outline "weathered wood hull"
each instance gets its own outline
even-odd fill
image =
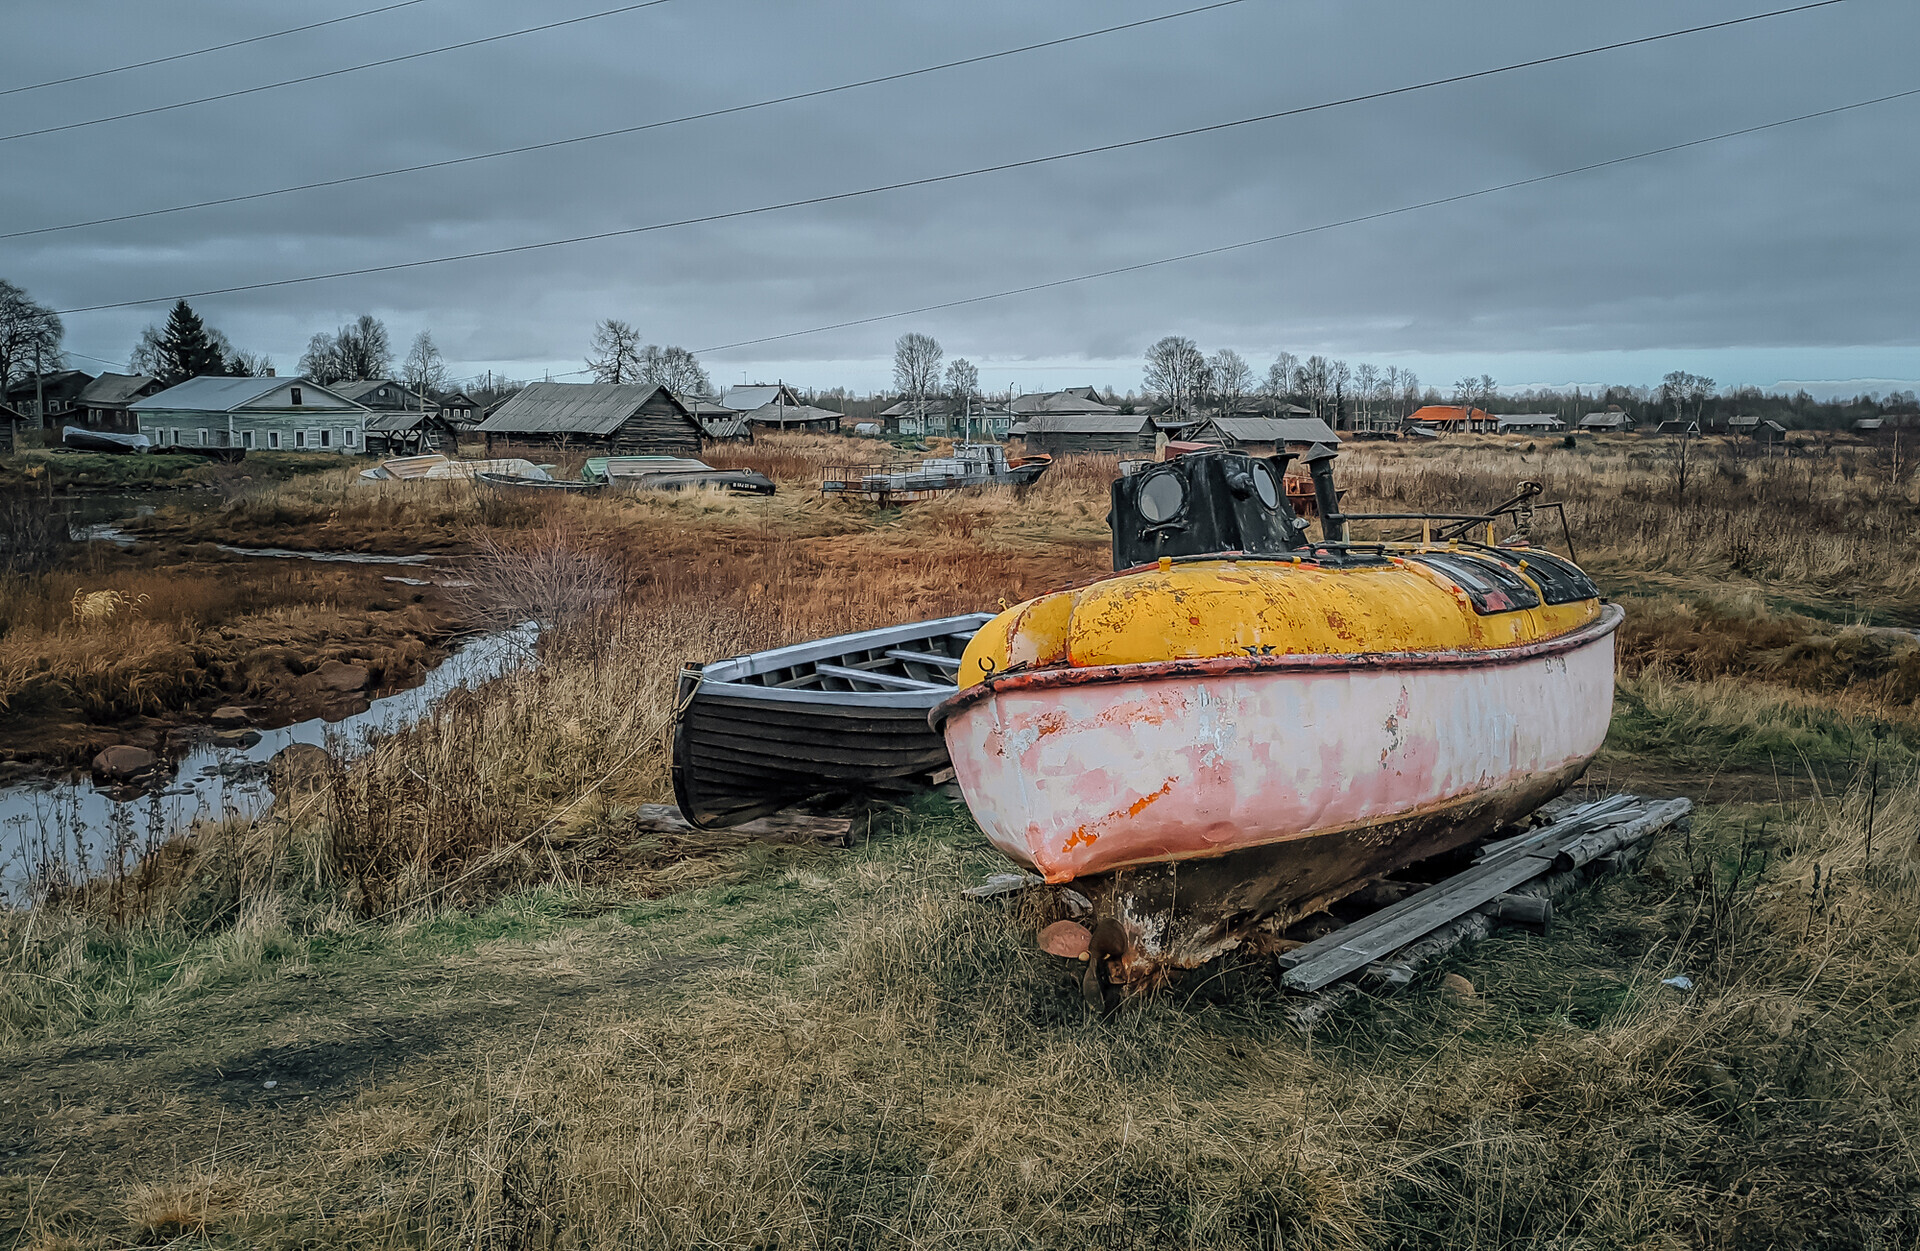
[[[1121,980],[1139,980],[1167,967],[1191,967],[1232,946],[1254,922],[1284,922],[1327,905],[1377,875],[1482,838],[1565,789],[1585,769],[1605,738],[1613,696],[1613,634],[1623,613],[1610,605],[1591,624],[1553,639],[1486,652],[1241,657],[1012,673],[957,696],[938,710],[960,788],[995,847],[1056,883],[1073,882],[1127,933],[1112,969]]]
[[[928,725],[928,712],[955,689],[951,679],[966,642],[990,614],[974,614],[842,636],[727,660],[682,672],[673,741],[672,772],[676,801],[689,822],[707,828],[733,825],[773,813],[812,796],[900,791],[920,786],[949,763],[944,739]]]

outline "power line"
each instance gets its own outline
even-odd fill
[[[646,123],[465,156],[155,209],[51,226],[0,233],[1,240],[123,222],[426,171],[638,133],[811,99],[972,65],[1144,27],[1239,4],[1247,0],[1218,0],[1201,6],[1036,43],[798,93]]]
[[[1419,83],[1145,137],[863,188],[569,237],[379,265],[58,310],[63,315],[267,289],[544,250],[845,201],[893,191],[936,185],[993,173],[1032,168],[1091,155],[1108,153],[1343,107],[1651,43],[1838,4],[1846,0],[1814,0],[1810,3],[1753,15],[1430,80]]]
[[[1251,239],[1089,273],[877,315],[697,349],[696,354],[703,355],[1011,297],[1204,258],[1493,195],[1497,193],[1581,174],[1920,95],[1920,87],[1726,132],[1508,182]]]
[[[131,70],[163,64],[321,28],[416,5],[426,0],[401,0],[384,6],[184,52],[26,85],[0,89],[0,96],[4,96],[102,77]]]
[[[39,128],[0,136],[0,142],[69,131],[132,118],[152,115],[339,76],[367,69],[396,64],[604,18],[656,6],[670,0],[643,0],[621,7],[423,50],[237,90],[75,122]]]

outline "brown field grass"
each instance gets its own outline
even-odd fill
[[[750,847],[711,855],[649,844],[637,879],[632,805],[667,797],[665,731],[679,665],[820,634],[1013,601],[1105,568],[1108,461],[1063,461],[1030,492],[957,495],[893,513],[820,498],[807,489],[845,440],[777,435],[727,455],[783,483],[770,501],[709,493],[546,500],[488,518],[476,496],[310,479],[237,500],[225,513],[269,541],[356,546],[384,519],[410,541],[433,530],[473,553],[469,616],[555,618],[537,663],[446,703],[259,823],[209,827],[114,887],[0,923],[0,1043],[71,1065],[105,1038],[148,1049],[90,1098],[120,1107],[169,1063],[260,1075],[258,1054],[296,1056],[362,1034],[387,1040],[379,1073],[317,1086],[292,1123],[190,1087],[144,1124],[173,1154],[116,1174],[117,1140],[74,1128],[35,1156],[57,1198],[2,1230],[85,1245],[189,1235],[219,1245],[892,1247],[1905,1247],[1920,1241],[1920,1025],[1920,794],[1916,667],[1916,587],[1906,550],[1920,507],[1865,454],[1766,462],[1727,447],[1695,447],[1684,492],[1663,447],[1453,439],[1438,447],[1356,446],[1342,460],[1356,508],[1486,506],[1529,477],[1567,503],[1580,556],[1629,607],[1615,734],[1604,761],[1694,789],[1731,770],[1787,778],[1774,802],[1703,808],[1690,831],[1661,836],[1642,871],[1577,892],[1546,936],[1509,931],[1460,952],[1399,996],[1361,999],[1303,1038],[1265,968],[1231,961],[1123,1014],[1093,1021],[1018,909],[962,902],[957,889],[1002,866],[967,818],[937,800],[873,814],[852,850]],[[1438,984],[1444,970],[1476,987],[1464,1001]],[[4,1079],[39,1098],[33,1069]]]

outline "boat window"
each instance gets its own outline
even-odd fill
[[[1252,468],[1252,475],[1255,488],[1261,502],[1268,510],[1278,506],[1279,494],[1271,467],[1256,463]]]
[[[1516,553],[1516,558],[1522,562],[1524,574],[1540,585],[1545,603],[1553,605],[1598,598],[1598,588],[1584,572],[1571,562],[1548,552],[1528,550],[1524,555]]]
[[[1408,559],[1435,570],[1452,581],[1466,593],[1476,613],[1481,615],[1538,607],[1541,601],[1534,589],[1513,570],[1498,560],[1467,552],[1430,552],[1411,555]]]
[[[1186,489],[1181,477],[1176,472],[1164,471],[1153,475],[1142,486],[1137,497],[1141,515],[1151,523],[1161,523],[1170,520],[1180,512],[1185,501]]]

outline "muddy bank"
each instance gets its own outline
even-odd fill
[[[338,719],[364,710],[370,701],[417,684],[467,631],[444,583],[459,580],[424,564],[335,562],[263,558],[200,543],[94,541],[75,545],[66,561],[42,574],[7,579],[0,625],[0,779],[44,768],[82,768],[108,746],[131,745],[163,757],[179,754],[181,731],[219,720],[235,731],[270,729],[314,718]]]

